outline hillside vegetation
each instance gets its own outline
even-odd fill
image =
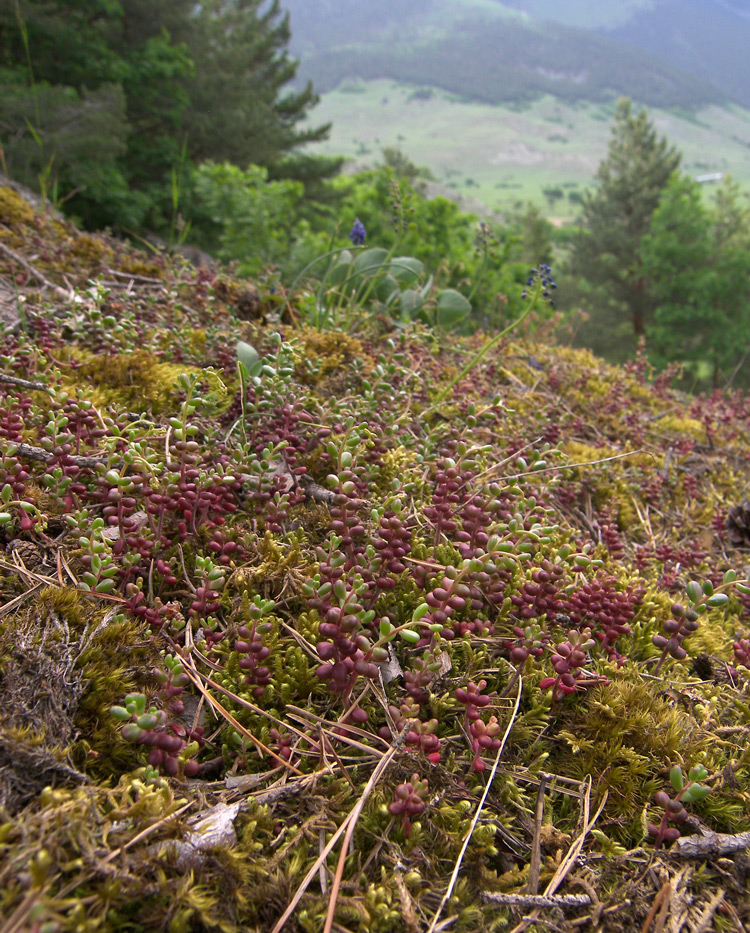
[[[432,325],[366,314],[373,251],[359,247],[336,274],[292,290],[138,253],[114,239],[79,232],[1,188],[0,262],[6,323],[0,330],[0,567],[0,908],[8,930],[359,931],[541,929],[623,931],[689,923],[695,929],[740,930],[749,918],[742,855],[748,840],[749,604],[748,398],[738,394],[689,397],[670,389],[670,372],[655,378],[642,356],[618,370],[584,352],[523,339],[519,328],[497,338],[445,336],[437,311]],[[527,287],[539,320],[552,282],[541,266]],[[388,273],[412,282],[412,259]],[[354,300],[340,275],[358,275]]]

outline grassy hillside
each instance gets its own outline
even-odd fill
[[[321,147],[326,152],[347,154],[356,166],[376,163],[384,146],[398,146],[416,163],[430,167],[439,182],[458,194],[481,201],[490,208],[509,209],[519,200],[536,200],[553,216],[571,216],[575,211],[575,196],[591,183],[598,164],[607,150],[614,105],[580,102],[569,105],[549,96],[524,106],[496,106],[466,102],[438,91],[386,81],[349,81],[324,96],[315,113],[316,120],[333,120],[331,139]],[[713,172],[731,172],[740,183],[750,186],[750,113],[738,107],[708,107],[694,116],[657,109],[650,111],[658,128],[684,153],[683,168],[693,176]],[[550,202],[542,192],[546,189],[563,195]]]
[[[652,0],[582,0],[567,0],[563,3],[553,0],[502,0],[506,6],[526,13],[535,20],[556,22],[588,29],[615,27],[626,23],[645,8],[653,6]]]

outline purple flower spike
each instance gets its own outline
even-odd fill
[[[366,234],[365,228],[361,221],[357,218],[354,222],[350,231],[349,238],[354,246],[360,246],[364,245]]]

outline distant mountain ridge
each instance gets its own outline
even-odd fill
[[[328,92],[347,79],[390,79],[436,87],[465,99],[494,103],[524,101],[549,92],[566,101],[607,101],[623,94],[649,106],[694,110],[729,98],[750,106],[750,18],[730,0],[602,0],[565,0],[435,0],[381,0],[377,4],[344,0],[284,0],[292,21],[291,52],[301,58],[299,79],[312,79],[320,93]]]
[[[723,0],[662,0],[650,9],[640,10],[625,24],[606,32],[608,36],[634,48],[659,55],[665,62],[703,78],[724,91],[730,98],[746,107],[750,107],[750,12]]]

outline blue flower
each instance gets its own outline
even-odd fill
[[[360,246],[364,244],[366,235],[366,231],[364,226],[361,221],[357,217],[352,226],[349,238],[354,246]]]

